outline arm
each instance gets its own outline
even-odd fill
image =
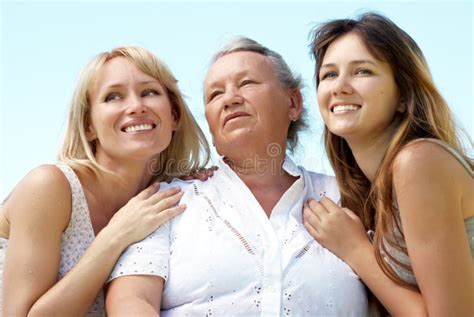
[[[369,241],[364,228],[360,220],[353,212],[346,208],[341,208],[327,198],[322,198],[320,203],[312,199],[304,208],[304,224],[308,232],[320,243],[340,258],[350,266],[381,302],[391,315],[398,316],[426,316],[427,312],[421,294],[413,290],[400,286],[387,277],[377,263],[371,242]]]
[[[472,199],[472,179],[451,155],[436,145],[420,143],[406,148],[397,156],[394,166],[394,183],[407,245],[413,268],[421,293],[417,293],[399,286],[386,277],[377,264],[362,225],[356,215],[348,209],[339,207],[327,199],[323,199],[320,203],[313,201],[304,209],[305,225],[311,235],[352,267],[388,310],[393,315],[470,316],[474,315],[473,299],[474,295],[474,284],[473,266],[463,220],[462,207],[463,200]]]
[[[126,276],[118,278],[112,281],[108,288],[106,300],[106,310],[108,316],[159,316],[164,281],[162,277],[146,275],[135,275],[131,276]]]
[[[430,316],[474,316],[474,267],[471,256],[463,218],[463,203],[473,199],[472,193],[474,186],[473,179],[457,161],[454,157],[439,146],[428,142],[410,145],[400,153],[395,162],[394,169],[394,184],[407,246],[414,272]]]
[[[17,187],[7,202],[11,225],[8,251],[6,257],[4,275],[4,316],[32,315],[55,316],[86,314],[92,304],[121,253],[128,245],[144,237],[158,226],[183,210],[183,206],[171,207],[177,203],[181,196],[172,189],[155,194],[157,187],[150,187],[132,199],[116,213],[109,223],[97,236],[86,252],[74,267],[58,282],[57,277],[60,258],[61,235],[69,223],[71,200],[69,185],[61,172],[52,166],[42,166],[30,173]]]

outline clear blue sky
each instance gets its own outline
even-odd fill
[[[304,135],[300,149],[295,156],[297,163],[315,171],[331,173],[321,142],[322,122],[317,111],[313,75],[314,64],[308,53],[308,33],[313,26],[329,19],[352,17],[369,9],[387,16],[404,29],[416,40],[424,52],[438,87],[450,105],[458,121],[472,138],[474,130],[473,89],[473,7],[472,1],[454,2],[419,1],[415,2],[305,1],[294,3],[287,1],[263,1],[255,4],[248,1],[188,2],[143,1],[135,4],[131,1],[73,2],[57,1],[51,2],[3,1],[1,5],[0,166],[0,199],[6,196],[20,179],[35,166],[54,161],[63,136],[69,102],[80,70],[93,55],[120,45],[137,45],[146,47],[166,62],[179,80],[188,103],[204,131],[209,132],[203,114],[203,104],[201,96],[202,82],[211,55],[233,35],[246,35],[281,53],[292,68],[303,76],[306,86],[304,93],[312,129]]]

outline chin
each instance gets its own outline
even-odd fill
[[[333,134],[337,136],[345,139],[346,138],[354,134],[354,130],[353,129],[343,128],[336,128],[330,129],[328,128],[329,131]]]

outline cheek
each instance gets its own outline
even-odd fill
[[[320,112],[323,116],[328,110],[328,102],[327,93],[323,86],[322,88],[321,85],[317,92],[317,100]]]
[[[218,122],[218,119],[216,111],[213,111],[212,107],[210,106],[206,106],[205,113],[206,120],[208,124],[210,132],[214,131],[217,126]]]

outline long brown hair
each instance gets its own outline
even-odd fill
[[[348,143],[342,138],[332,133],[325,127],[324,135],[325,145],[341,191],[342,205],[357,212],[366,229],[375,229],[374,250],[378,264],[389,278],[398,284],[407,287],[414,287],[401,279],[383,258],[383,252],[395,263],[407,269],[411,269],[386,252],[384,241],[393,247],[407,254],[406,247],[395,238],[394,231],[398,229],[403,236],[397,210],[394,206],[396,199],[393,195],[392,174],[392,167],[395,157],[406,144],[418,138],[434,138],[443,141],[461,153],[472,166],[472,161],[467,158],[456,135],[455,126],[448,105],[435,86],[426,61],[419,47],[411,37],[386,17],[373,13],[366,13],[355,19],[341,19],[328,22],[313,30],[312,36],[311,50],[316,61],[315,78],[319,86],[319,72],[326,52],[330,44],[339,37],[350,32],[358,35],[373,56],[387,63],[391,66],[401,99],[406,106],[406,112],[399,114],[399,124],[386,152],[385,156],[377,172],[373,183],[365,176],[357,164]]]

